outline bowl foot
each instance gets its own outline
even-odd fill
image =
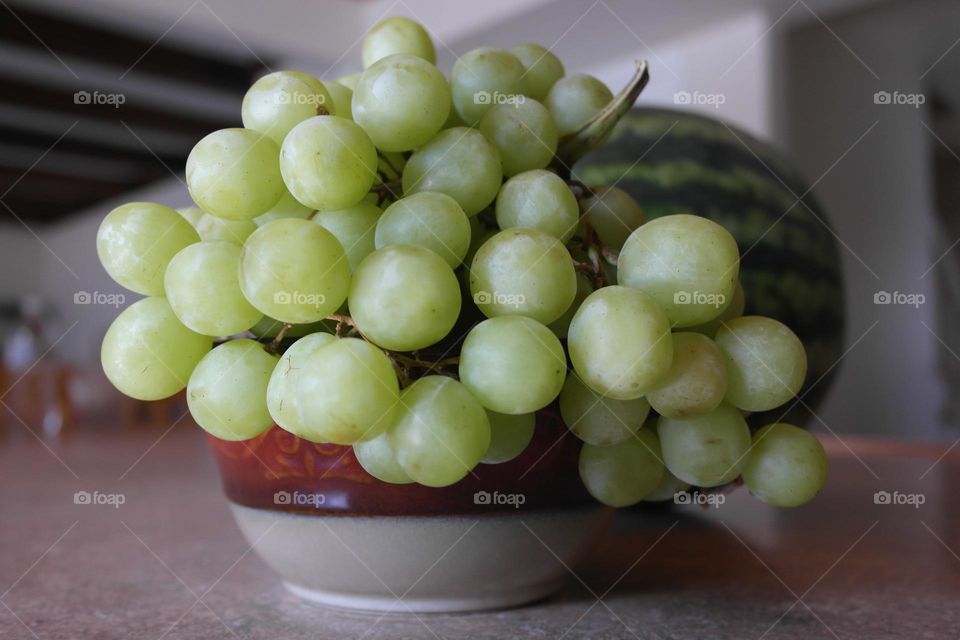
[[[280,575],[289,591],[308,600],[335,607],[404,613],[472,611],[517,606],[547,597],[562,587],[573,569],[602,537],[613,511],[599,506],[463,515],[409,516],[342,516],[296,514],[231,505],[240,528],[263,560]]]

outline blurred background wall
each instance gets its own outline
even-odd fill
[[[960,4],[943,0],[675,0],[487,0],[481,3],[440,0],[283,0],[170,0],[160,3],[137,0],[33,0],[0,7],[0,178],[0,300],[5,354],[29,363],[50,349],[44,360],[67,361],[90,377],[82,392],[95,396],[100,338],[118,310],[93,294],[124,294],[126,305],[136,298],[108,279],[96,259],[94,237],[101,218],[113,207],[130,200],[153,200],[177,207],[190,204],[182,174],[186,152],[206,131],[239,124],[239,105],[246,84],[269,69],[299,68],[330,79],[359,69],[359,43],[368,28],[387,15],[407,15],[422,22],[435,36],[440,67],[448,72],[456,56],[480,44],[505,47],[533,40],[553,49],[571,71],[592,72],[615,90],[627,80],[637,59],[650,61],[652,78],[640,104],[701,110],[769,139],[792,155],[826,207],[841,250],[847,294],[847,353],[838,366],[838,377],[820,414],[821,428],[931,439],[956,439],[960,329],[956,328],[960,225],[956,215],[960,193],[960,87],[954,80],[960,70]],[[16,350],[24,306],[44,318],[44,338],[31,359]],[[875,305],[874,295],[884,291],[923,294],[920,306]],[[721,104],[676,104],[683,92],[723,96]],[[123,105],[84,103],[77,92],[123,96]]]

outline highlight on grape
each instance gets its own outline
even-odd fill
[[[186,186],[195,206],[176,210],[160,203],[132,202],[108,212],[97,234],[97,253],[106,271],[121,286],[144,297],[122,311],[103,337],[101,360],[107,378],[124,394],[147,401],[184,392],[193,420],[217,439],[244,441],[277,427],[309,442],[350,446],[364,471],[381,482],[442,487],[459,482],[479,465],[514,462],[552,421],[536,419],[551,411],[580,442],[579,471],[586,490],[604,504],[620,508],[646,500],[719,507],[735,481],[772,506],[798,506],[814,498],[827,479],[824,448],[808,431],[782,422],[749,426],[746,416],[794,403],[806,377],[806,353],[797,335],[776,319],[743,314],[751,295],[739,282],[740,249],[729,231],[708,219],[682,213],[647,219],[641,203],[616,186],[582,184],[568,167],[605,140],[649,79],[645,63],[618,96],[592,75],[569,73],[549,49],[529,42],[507,50],[483,46],[461,56],[447,76],[436,67],[435,48],[426,30],[407,18],[389,18],[373,28],[362,43],[363,71],[334,80],[287,69],[259,77],[238,107],[244,127],[215,130],[196,143],[186,163]],[[474,503],[523,508],[525,495],[494,490],[476,493]],[[325,496],[282,491],[273,496],[276,505],[321,507]],[[76,304],[101,303],[100,293],[77,292]]]

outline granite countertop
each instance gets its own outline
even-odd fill
[[[432,638],[712,638],[716,639],[857,638],[957,638],[960,622],[960,499],[953,493],[960,484],[960,447],[890,443],[863,439],[827,439],[833,474],[824,493],[811,506],[785,511],[766,508],[739,489],[719,508],[684,507],[620,511],[603,543],[557,596],[531,606],[499,612],[458,615],[382,615],[326,609],[292,597],[243,540],[222,497],[216,470],[198,429],[182,423],[169,429],[76,429],[55,441],[40,441],[19,425],[0,430],[0,638],[263,639]],[[910,504],[876,504],[874,493],[883,490]],[[103,504],[75,504],[75,492],[87,491]]]

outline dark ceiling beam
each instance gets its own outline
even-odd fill
[[[241,126],[238,117],[236,122],[224,122],[220,119],[205,117],[201,115],[189,115],[162,110],[162,105],[146,106],[134,95],[124,94],[124,103],[118,107],[111,104],[96,104],[83,102],[83,97],[77,97],[76,92],[65,87],[45,87],[0,75],[0,84],[4,89],[0,102],[8,102],[20,107],[27,107],[45,111],[54,111],[67,114],[76,119],[99,119],[114,122],[122,120],[134,127],[145,126],[185,134],[197,139],[214,130],[229,126]],[[92,87],[83,87],[88,95],[92,96]]]
[[[0,142],[37,149],[36,158],[49,150],[50,155],[61,151],[67,153],[86,156],[95,159],[111,160],[152,166],[158,164],[158,158],[175,170],[182,168],[184,158],[190,149],[186,147],[181,154],[155,150],[156,155],[141,145],[123,148],[76,140],[68,135],[57,142],[59,135],[49,132],[32,131],[0,125]]]
[[[240,62],[206,53],[194,53],[153,38],[130,35],[74,16],[56,15],[16,2],[0,8],[0,13],[8,14],[0,22],[0,40],[45,51],[48,46],[59,56],[78,57],[118,69],[118,76],[128,72],[149,73],[191,83],[234,91],[247,86],[262,67],[256,60],[245,59]]]

